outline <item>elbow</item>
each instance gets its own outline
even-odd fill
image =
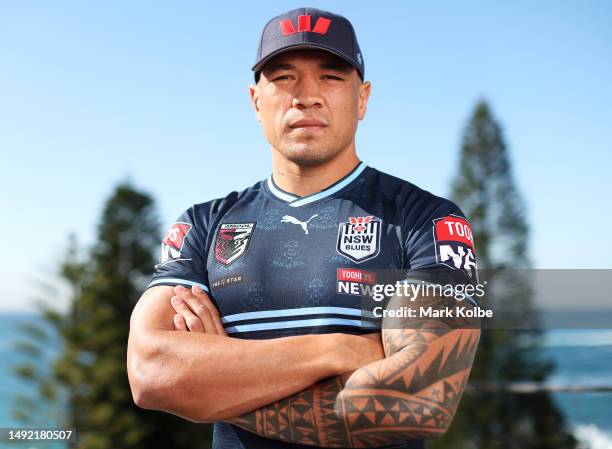
[[[212,423],[218,419],[209,408],[201,406],[208,401],[196,401],[196,395],[182,388],[180,379],[175,370],[164,369],[163,355],[159,351],[141,352],[128,349],[127,369],[130,388],[134,404],[140,408],[150,410],[157,410],[169,413],[194,423]]]
[[[149,391],[141,386],[137,386],[131,385],[131,390],[133,401],[139,408],[151,410],[156,410],[156,403],[153,398]]]
[[[176,400],[181,396],[174,380],[165,374],[162,369],[162,364],[157,360],[137,355],[128,360],[128,376],[131,393],[134,404],[140,408],[148,410],[156,410],[174,414],[190,421],[197,422],[184,414],[177,413],[179,409],[184,408],[185,404],[181,404]]]
[[[145,341],[131,337],[128,343],[127,362],[127,374],[133,401],[140,408],[151,410],[168,410],[173,394],[166,394],[172,390],[172,385],[173,380],[164,369],[163,355],[158,346],[150,341]]]
[[[160,402],[159,397],[152,384],[145,378],[140,378],[136,379],[133,375],[129,375],[129,380],[132,397],[134,404],[140,408],[150,410],[162,410],[163,408]]]
[[[159,389],[156,380],[151,374],[151,361],[139,354],[128,354],[127,369],[129,383],[133,401],[140,408],[151,410],[162,410],[162,405],[160,400]]]

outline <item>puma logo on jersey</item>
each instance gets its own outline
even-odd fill
[[[296,218],[292,216],[288,215],[284,215],[281,220],[282,223],[290,223],[295,224],[301,226],[305,233],[306,234],[308,234],[307,224],[313,219],[318,216],[318,214],[314,214],[314,215],[307,220],[308,221],[303,222]]]

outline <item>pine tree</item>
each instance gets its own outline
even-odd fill
[[[503,386],[510,382],[542,382],[551,373],[552,365],[541,356],[541,332],[538,328],[538,318],[532,304],[528,270],[530,264],[528,250],[529,235],[525,207],[514,181],[507,149],[501,129],[485,101],[479,101],[463,136],[459,173],[453,183],[451,196],[468,217],[472,227],[479,268],[489,284],[494,277],[495,292],[486,295],[487,306],[515,323],[520,323],[530,330],[500,330],[484,329],[467,389],[451,428],[445,437],[432,444],[433,448],[473,448],[567,449],[576,447],[576,441],[566,428],[564,419],[549,393],[519,394],[508,392]],[[500,387],[489,390],[483,389],[482,385],[496,385]]]
[[[153,200],[148,194],[137,191],[128,182],[118,186],[105,205],[97,231],[97,243],[81,258],[74,238],[60,269],[60,278],[70,287],[71,303],[67,313],[61,314],[48,302],[42,306],[44,322],[51,325],[60,339],[61,349],[50,370],[37,366],[34,359],[17,367],[17,374],[38,385],[39,397],[34,400],[22,397],[16,403],[15,416],[26,419],[32,414],[32,403],[44,401],[61,405],[54,408],[66,411],[55,419],[58,425],[77,428],[79,449],[200,448],[210,447],[211,425],[193,423],[167,413],[139,409],[133,402],[127,376],[127,342],[131,312],[152,272],[160,239],[159,224]],[[29,324],[25,330],[28,337],[21,345],[33,354],[43,346],[50,335],[43,334],[42,327]]]

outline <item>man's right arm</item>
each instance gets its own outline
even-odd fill
[[[175,331],[173,321],[175,312],[170,303],[173,292],[172,286],[156,286],[148,289],[142,296],[132,312],[128,345],[127,369],[134,400],[142,408],[161,410],[177,415],[194,422],[214,422],[237,416],[294,394],[325,378],[356,369],[379,358],[380,349],[372,339],[345,334],[307,335],[264,340],[245,340],[207,333]]]

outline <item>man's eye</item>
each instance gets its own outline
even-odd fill
[[[334,75],[323,75],[323,78],[335,80],[341,80],[343,79]]]
[[[290,79],[291,75],[281,75],[283,76],[279,76],[273,79],[273,81],[282,80],[286,80]]]

